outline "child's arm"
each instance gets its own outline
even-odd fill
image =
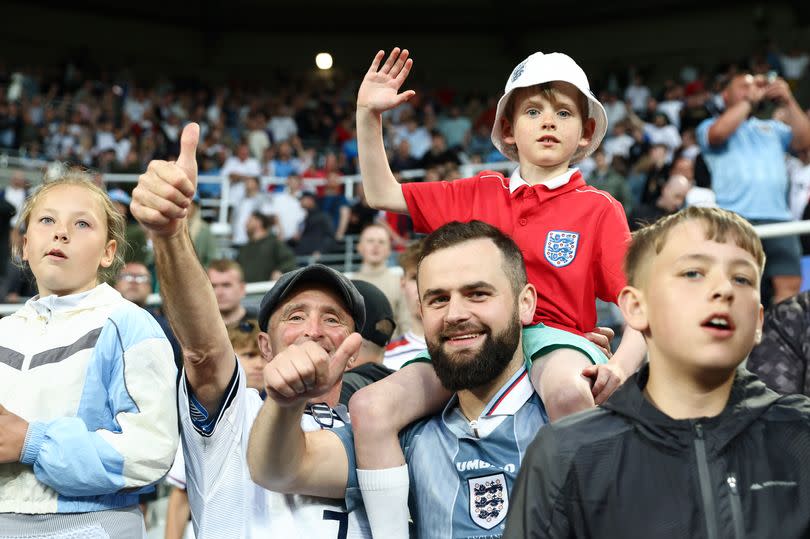
[[[148,313],[140,310],[119,316],[115,312],[102,330],[95,346],[95,356],[99,359],[89,367],[79,408],[87,410],[87,418],[109,417],[102,426],[89,425],[82,417],[63,417],[30,423],[19,461],[32,467],[37,479],[64,496],[97,496],[147,486],[161,479],[168,471],[176,453],[178,442],[175,381],[176,374],[171,347],[161,329]]]
[[[373,536],[395,539],[408,537],[408,512],[407,508],[409,476],[399,441],[399,431],[414,421],[439,411],[452,395],[440,383],[431,363],[418,362],[407,366],[379,381],[360,389],[352,396],[349,407],[354,435],[359,484]]]
[[[399,184],[396,180],[390,168],[385,150],[382,129],[382,112],[395,108],[416,94],[411,89],[398,94],[399,89],[407,77],[412,65],[412,60],[408,58],[409,52],[395,47],[381,69],[380,64],[384,56],[384,51],[379,51],[375,57],[358,90],[356,118],[359,161],[365,195],[369,205],[375,208],[402,213],[407,213],[407,206]]]

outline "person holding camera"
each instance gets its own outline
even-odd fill
[[[789,184],[784,152],[791,151],[798,152],[810,147],[810,120],[798,104],[786,82],[780,78],[741,72],[729,77],[722,92],[725,108],[719,116],[705,120],[698,126],[697,136],[704,160],[710,172],[719,207],[736,212],[755,225],[792,220],[787,195]],[[783,236],[763,240],[767,261],[764,272],[762,302],[766,306],[797,294],[801,285],[801,248],[798,236]],[[775,105],[782,109],[781,121],[773,119],[766,112]]]

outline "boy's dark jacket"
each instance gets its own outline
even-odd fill
[[[737,370],[728,405],[719,416],[694,420],[673,420],[652,406],[641,394],[649,373],[647,364],[612,395],[602,408],[586,411],[542,428],[528,449],[510,503],[504,538],[654,538],[658,539],[773,538],[785,539],[810,537],[810,399],[800,395],[779,396],[742,367]]]

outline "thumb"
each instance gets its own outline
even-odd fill
[[[334,377],[335,373],[342,374],[345,370],[347,364],[352,357],[356,355],[360,348],[363,340],[359,333],[355,332],[346,338],[335,352],[330,362],[330,378]]]
[[[591,365],[587,367],[586,367],[582,370],[581,375],[587,377],[587,378],[591,378],[595,377],[598,371],[596,366],[595,365]]]
[[[200,129],[198,124],[194,123],[190,123],[185,126],[181,135],[180,144],[180,154],[176,163],[186,174],[196,189],[197,173],[196,149],[199,141]]]

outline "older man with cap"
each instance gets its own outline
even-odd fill
[[[230,537],[371,537],[362,511],[347,512],[343,501],[284,495],[264,489],[251,481],[245,457],[251,426],[263,403],[258,391],[246,387],[245,374],[239,366],[219,312],[211,284],[196,257],[188,231],[187,212],[196,186],[197,170],[195,155],[200,127],[191,123],[183,131],[180,156],[176,162],[152,161],[133,193],[132,212],[152,235],[164,309],[184,350],[184,370],[178,394],[181,434],[186,462],[187,486],[195,534],[198,539]],[[291,349],[316,357],[332,357],[341,364],[358,352],[362,339],[354,330],[362,326],[366,315],[362,297],[346,277],[326,266],[314,265],[284,274],[264,297],[259,308],[259,349],[271,365],[276,354]],[[317,386],[321,391],[318,401],[307,405],[300,425],[306,431],[342,425],[349,417],[336,406],[339,382],[330,387]]]

